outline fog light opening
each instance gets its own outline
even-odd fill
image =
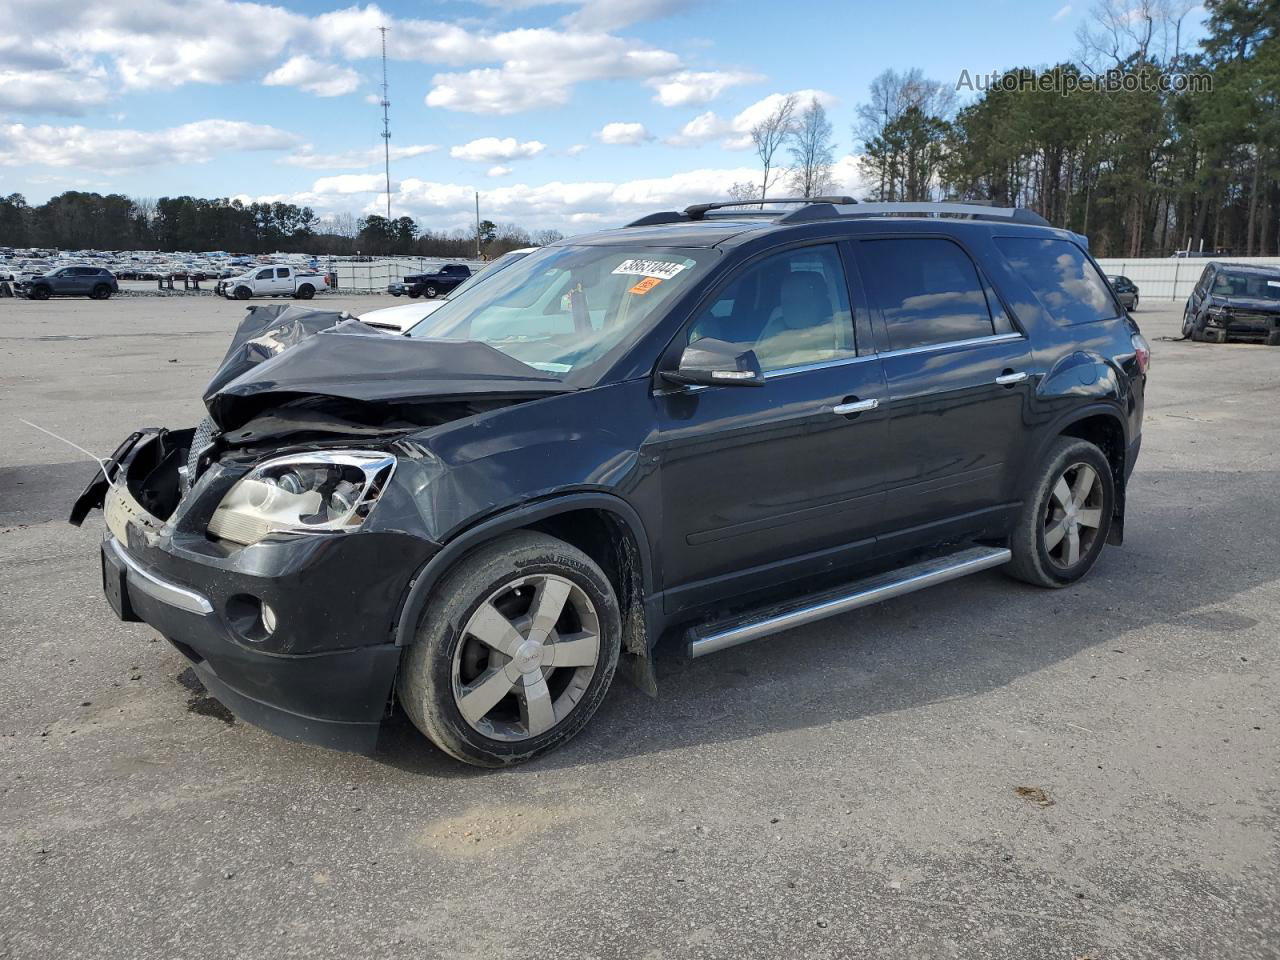
[[[260,644],[266,641],[275,631],[278,625],[277,614],[271,606],[252,595],[240,594],[232,597],[228,600],[226,608],[227,618],[229,624],[238,637],[250,643]]]

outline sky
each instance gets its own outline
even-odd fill
[[[71,188],[149,197],[181,195],[281,200],[309,205],[319,214],[385,212],[379,27],[387,27],[392,145],[392,216],[411,215],[425,228],[448,229],[473,223],[476,191],[485,219],[571,233],[617,225],[645,213],[724,196],[730,184],[759,176],[746,131],[785,94],[822,101],[835,128],[839,188],[858,195],[860,183],[851,127],[873,77],[887,69],[922,68],[929,78],[954,84],[961,75],[1068,61],[1076,48],[1075,32],[1094,0],[999,0],[967,4],[921,0],[890,4],[840,0],[424,0],[343,5],[342,0],[294,0],[277,4],[230,0],[0,0],[0,195],[18,191],[34,203]]]

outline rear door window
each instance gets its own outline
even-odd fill
[[[286,268],[276,268],[276,279],[287,279],[289,276],[289,270]]]
[[[872,302],[879,308],[885,323],[889,350],[909,349],[988,337],[996,333],[983,282],[967,253],[957,244],[942,238],[895,238],[863,241],[858,246],[862,269]]]
[[[1110,319],[1119,315],[1115,300],[1104,278],[1074,243],[1062,239],[1023,237],[996,237],[993,242],[1035,294],[1046,311],[1062,325],[1072,325]]]

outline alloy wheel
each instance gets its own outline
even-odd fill
[[[1061,569],[1071,568],[1090,553],[1097,539],[1103,518],[1102,513],[1105,491],[1094,467],[1082,462],[1077,462],[1067,467],[1052,486],[1045,510],[1043,533],[1045,549],[1050,561]]]
[[[493,592],[470,616],[454,653],[452,669],[453,697],[460,713],[470,727],[489,739],[508,741],[524,740],[544,734],[568,717],[584,696],[596,670],[600,655],[600,621],[595,607],[583,589],[566,578],[548,573],[514,578]]]

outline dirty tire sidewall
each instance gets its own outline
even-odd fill
[[[621,645],[621,616],[615,591],[602,569],[586,554],[563,541],[541,533],[522,531],[492,541],[463,558],[436,586],[418,625],[415,641],[403,657],[396,688],[401,705],[416,727],[444,751],[459,760],[478,766],[499,767],[522,762],[562,745],[582,729],[602,702],[615,672]],[[573,581],[586,592],[600,617],[600,658],[585,695],[567,718],[545,734],[519,741],[500,741],[487,738],[471,727],[458,709],[453,693],[452,674],[455,649],[462,640],[461,632],[478,606],[505,582],[519,576],[550,572]]]
[[[1115,508],[1115,484],[1110,465],[1102,451],[1091,442],[1071,437],[1059,437],[1051,446],[1033,480],[1008,543],[1014,559],[1002,569],[1011,577],[1031,584],[1048,588],[1062,588],[1080,580],[1091,570],[1106,543]],[[1074,567],[1065,570],[1052,562],[1045,547],[1043,518],[1054,484],[1068,466],[1078,462],[1086,463],[1095,470],[1103,487],[1102,521],[1091,548]]]

